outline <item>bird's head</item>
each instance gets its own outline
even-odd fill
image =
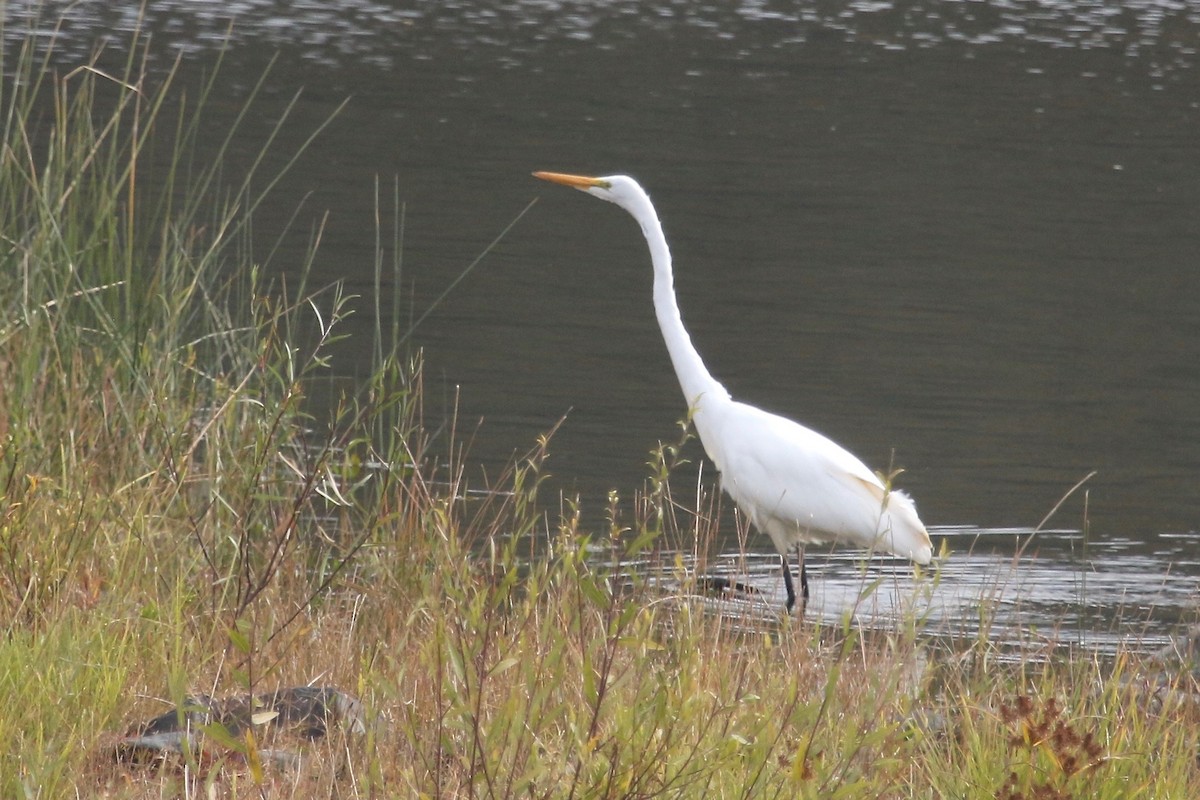
[[[634,179],[624,175],[617,175],[602,177],[591,177],[540,171],[532,173],[535,177],[575,188],[615,204],[631,212],[638,206],[650,202],[647,194]]]

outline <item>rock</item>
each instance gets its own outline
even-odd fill
[[[213,760],[223,751],[236,756],[237,750],[229,746],[230,740],[244,740],[244,732],[251,730],[261,759],[288,767],[299,760],[299,753],[286,745],[290,742],[292,747],[323,738],[335,727],[352,734],[366,733],[366,722],[362,704],[357,698],[337,688],[304,686],[283,689],[253,696],[247,694],[219,700],[207,695],[189,696],[181,705],[151,720],[117,742],[114,755],[119,762],[148,763],[161,760],[167,755],[189,753],[201,761]]]

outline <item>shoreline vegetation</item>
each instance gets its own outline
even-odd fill
[[[0,797],[811,797],[1184,798],[1200,796],[1200,732],[1194,650],[1177,670],[1134,652],[1103,659],[1083,650],[1004,654],[986,638],[946,644],[910,617],[885,630],[770,622],[749,627],[707,609],[670,553],[698,549],[713,536],[715,497],[682,500],[670,491],[678,444],[661,446],[632,513],[614,495],[603,530],[583,530],[572,503],[552,512],[538,494],[552,430],[489,487],[468,485],[469,457],[454,439],[454,422],[424,420],[420,362],[399,330],[375,330],[373,373],[351,385],[331,380],[332,348],[358,301],[333,288],[270,285],[251,254],[251,219],[281,174],[262,172],[269,139],[251,171],[232,180],[220,161],[198,164],[191,155],[214,83],[184,91],[171,74],[150,76],[133,45],[119,75],[92,64],[57,73],[32,37],[4,54],[0,172],[0,620]],[[362,729],[313,741],[293,765],[266,764],[256,746],[273,721],[267,713],[237,733],[206,730],[204,746],[147,765],[117,761],[113,745],[130,729],[197,695],[251,695],[310,684],[336,687],[362,701]],[[665,594],[628,565],[641,561],[677,576],[683,589]],[[378,247],[376,299],[386,295],[399,243]],[[313,417],[305,398],[314,388],[341,398],[326,417]],[[224,131],[225,151],[240,131]]]

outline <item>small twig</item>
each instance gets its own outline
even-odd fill
[[[442,292],[410,327],[400,339],[398,343],[407,340],[419,326],[440,304],[467,275],[495,248],[532,207],[538,201],[535,197],[484,249]]]
[[[1096,475],[1098,471],[1092,470],[1067,491],[1057,502],[1033,530],[1033,531],[1018,548],[1014,557],[1020,559],[1028,545],[1032,540],[1034,534],[1041,532],[1043,528],[1066,501],[1070,497],[1089,480]]]
[[[58,306],[61,301],[78,298],[125,285],[125,281],[121,280],[110,283],[79,290],[69,293],[62,298],[49,300],[36,307],[35,311],[48,312]],[[19,319],[0,330],[0,339],[6,337],[23,324]]]

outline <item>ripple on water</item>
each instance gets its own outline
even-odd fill
[[[502,64],[514,69],[556,44],[581,43],[604,47],[636,39],[647,32],[695,31],[715,43],[735,42],[734,58],[753,59],[758,52],[829,36],[886,50],[962,45],[974,48],[1036,44],[1054,48],[1109,49],[1145,66],[1149,74],[1160,77],[1193,67],[1200,37],[1200,4],[1137,0],[1103,4],[1045,0],[1038,2],[907,4],[868,1],[845,4],[803,2],[786,7],[760,1],[690,3],[682,0],[581,0],[549,3],[545,0],[449,1],[401,9],[369,0],[280,4],[274,0],[159,0],[155,3],[48,0],[43,3],[7,4],[3,35],[14,41],[31,28],[56,39],[55,49],[65,58],[86,58],[98,39],[136,30],[148,30],[173,53],[192,54],[246,42],[282,49],[300,47],[306,59],[327,66],[350,63],[390,68],[407,59],[428,58],[431,47],[442,53],[457,51],[468,57],[503,54]]]
[[[1194,619],[1200,578],[1174,571],[1170,561],[1146,551],[1147,543],[1128,540],[1092,543],[1083,551],[1084,535],[1076,530],[988,529],[963,527],[933,529],[933,539],[947,541],[950,555],[919,575],[907,561],[890,557],[866,557],[855,551],[809,549],[807,560],[811,592],[807,618],[838,626],[850,615],[855,625],[870,629],[888,629],[904,619],[918,618],[925,634],[959,640],[985,637],[1016,658],[1047,657],[1061,648],[1080,647],[1108,656],[1122,649],[1150,653],[1160,649],[1177,629]],[[778,556],[771,552],[740,553],[726,552],[700,563],[688,554],[671,554],[658,564],[679,562],[688,570],[743,584],[750,590],[704,598],[710,608],[752,628],[778,619],[784,603]],[[679,576],[643,561],[634,571],[652,574],[652,584],[667,594],[681,591]],[[1170,534],[1162,538],[1194,553],[1200,544],[1200,533]],[[1063,542],[1075,542],[1075,553]]]

